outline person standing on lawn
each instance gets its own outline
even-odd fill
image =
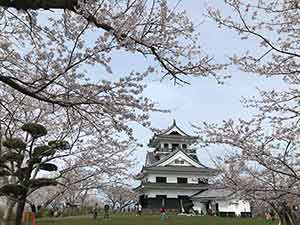
[[[168,217],[166,213],[166,211],[165,207],[161,207],[160,210],[160,221],[165,221]]]
[[[109,219],[109,205],[107,204],[105,205],[104,206],[104,219]]]
[[[142,205],[140,203],[138,206],[138,215],[141,216],[142,214]]]
[[[97,219],[98,211],[98,204],[96,203],[93,209],[93,219],[97,220],[95,219]]]

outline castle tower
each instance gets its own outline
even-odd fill
[[[146,208],[154,210],[163,207],[174,210],[178,212],[187,212],[193,205],[191,197],[204,191],[209,188],[209,180],[211,177],[216,175],[216,170],[210,168],[202,164],[202,162],[197,158],[196,149],[191,146],[197,142],[197,137],[189,135],[179,128],[174,120],[172,125],[168,128],[160,133],[153,136],[150,140],[148,146],[152,150],[147,152],[145,164],[140,172],[135,178],[141,181],[140,186],[134,189],[140,193],[140,202],[144,208]]]

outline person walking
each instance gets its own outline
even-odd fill
[[[138,206],[138,215],[141,216],[142,214],[142,205],[140,203]]]
[[[107,204],[105,205],[104,206],[104,219],[109,219],[109,205]]]
[[[165,221],[168,217],[166,213],[166,210],[163,206],[161,209],[160,207],[160,221]]]
[[[95,219],[97,219],[98,211],[98,204],[96,203],[93,209],[93,219],[97,220]]]

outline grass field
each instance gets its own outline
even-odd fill
[[[157,225],[161,224],[178,225],[213,225],[211,224],[220,225],[275,225],[278,223],[271,223],[263,219],[257,219],[235,218],[225,218],[204,216],[194,217],[189,217],[172,215],[165,222],[161,222],[158,215],[153,215],[149,216],[147,215],[145,216],[113,216],[111,219],[105,220],[101,217],[95,221],[90,217],[76,217],[54,218],[47,218],[38,220],[37,225],[98,225],[96,224],[103,225]]]

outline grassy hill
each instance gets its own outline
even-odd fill
[[[178,225],[213,225],[211,224],[220,225],[274,225],[278,224],[274,222],[272,223],[263,219],[241,218],[225,218],[205,216],[190,217],[171,215],[167,221],[161,222],[159,216],[155,215],[135,216],[117,216],[113,216],[111,219],[105,220],[100,216],[96,221],[89,217],[76,217],[54,218],[47,218],[38,220],[37,225],[94,225],[98,224],[105,225],[157,225],[161,224]]]

